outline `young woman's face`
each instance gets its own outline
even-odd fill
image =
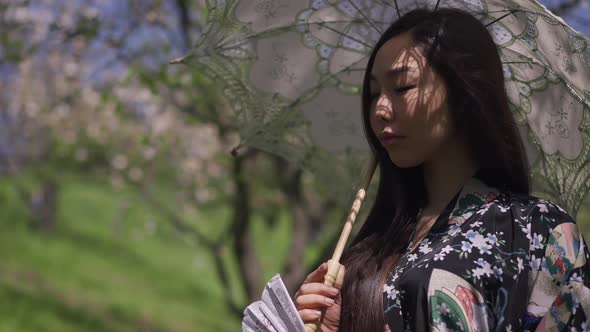
[[[370,123],[373,131],[388,153],[393,163],[398,167],[403,168],[416,166],[435,158],[436,154],[444,150],[445,145],[449,143],[453,130],[447,104],[447,96],[446,87],[443,80],[427,63],[421,49],[416,46],[410,33],[403,33],[391,39],[382,46],[376,55],[371,74],[370,92],[372,97],[371,104]]]

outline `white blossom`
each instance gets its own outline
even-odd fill
[[[544,204],[538,204],[537,206],[539,207],[539,211],[542,213],[547,213],[548,211],[548,209],[546,205]]]
[[[570,277],[570,281],[577,282],[578,282],[582,283],[583,281],[582,277],[577,274],[579,273],[575,273]]]
[[[497,236],[494,234],[488,233],[487,235],[487,239],[491,245],[496,245],[498,240]]]
[[[462,246],[461,250],[466,252],[471,253],[472,249],[472,244],[470,243],[472,242],[462,241]]]
[[[436,261],[440,260],[440,261],[444,260],[446,254],[442,252],[438,252],[440,253],[435,254],[434,259]]]
[[[427,244],[422,244],[421,246],[420,244],[419,250],[421,253],[426,254],[430,253],[433,249]]]
[[[446,303],[441,303],[443,304],[438,305],[438,310],[441,315],[447,315],[450,311]]]
[[[535,255],[531,255],[529,262],[529,265],[531,269],[535,270],[539,270],[541,267],[541,258],[536,258],[536,256]]]
[[[524,268],[524,261],[521,257],[517,257],[517,263],[518,271],[520,274]]]
[[[476,261],[474,261],[476,264],[480,266],[480,267],[474,269],[473,272],[474,276],[478,279],[480,279],[480,277],[484,275],[488,277],[492,275],[494,272],[489,262],[488,262],[482,259],[484,258],[480,258]]]
[[[441,252],[445,254],[445,255],[453,251],[453,248],[449,245],[445,246],[445,247],[441,249]]]
[[[532,237],[531,249],[533,250],[538,249],[543,249],[544,245],[543,244],[543,236],[540,234],[534,233],[534,235]]]
[[[384,292],[387,293],[387,298],[391,300],[396,300],[398,295],[399,295],[399,292],[396,288],[395,290],[395,286],[391,285],[384,285]]]

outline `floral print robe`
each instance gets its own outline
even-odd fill
[[[470,178],[439,217],[428,234],[411,253],[411,243],[396,267],[390,272],[383,289],[386,330],[397,331],[590,331],[590,255],[573,218],[555,203],[532,196],[503,192],[484,184],[476,175]]]

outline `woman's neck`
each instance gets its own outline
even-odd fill
[[[446,207],[448,203],[470,178],[477,172],[479,165],[470,158],[468,150],[463,140],[455,138],[438,151],[434,158],[423,164],[423,171],[425,184],[428,195],[428,203],[423,212],[429,211],[430,213],[439,214]]]

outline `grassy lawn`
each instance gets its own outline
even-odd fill
[[[155,213],[144,206],[131,204],[126,216],[118,218],[120,201],[135,199],[128,193],[115,193],[106,185],[73,181],[62,187],[57,231],[47,235],[31,231],[25,223],[25,211],[9,185],[0,186],[2,207],[0,214],[3,229],[0,233],[0,331],[60,331],[236,331],[240,329],[240,321],[228,314],[221,300],[222,295],[207,254],[199,251],[198,245],[183,240],[161,221]]]
[[[109,185],[75,179],[65,183],[61,189],[58,226],[54,233],[46,234],[33,231],[26,225],[26,211],[9,184],[0,184],[0,218],[2,225],[0,236],[0,332],[83,331],[240,331],[240,319],[229,314],[223,303],[223,295],[208,255],[195,243],[178,234],[154,211],[129,191],[114,192]],[[280,269],[279,264],[288,253],[287,242],[289,231],[289,221],[283,215],[272,229],[256,219],[254,233],[264,268],[263,274],[267,279]],[[213,211],[206,211],[194,216],[195,225],[209,234],[218,233],[230,212],[221,208]],[[588,239],[590,239],[590,210],[587,204],[577,217]],[[172,195],[161,194],[161,198],[176,208]],[[310,248],[305,260],[313,259],[314,249]],[[128,209],[122,214],[122,202],[127,202]],[[237,283],[234,270],[233,282]],[[242,300],[244,294],[236,294]]]

